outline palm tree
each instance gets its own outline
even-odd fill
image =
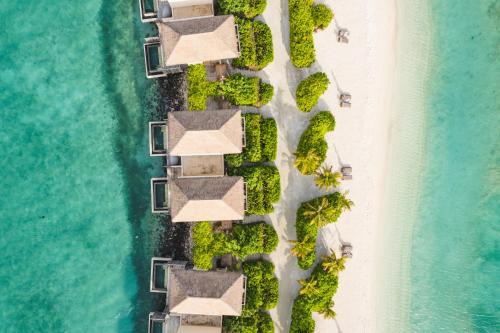
[[[294,153],[294,154],[296,158],[294,164],[294,165],[299,171],[300,172],[305,175],[311,174],[315,172],[318,164],[321,163],[321,159],[314,149],[309,151],[306,155],[303,155],[298,153]]]
[[[301,288],[299,292],[300,295],[310,295],[314,293],[316,289],[317,285],[317,281],[312,279],[308,280],[300,279],[302,280],[298,280],[298,282],[301,286]]]
[[[328,189],[339,186],[339,181],[341,177],[341,173],[332,171],[332,166],[324,166],[320,168],[320,170],[315,173],[316,176],[314,180],[316,185],[320,188],[323,189]]]
[[[334,303],[333,301],[329,301],[331,302],[317,313],[319,313],[326,319],[332,319],[336,317],[336,314],[334,310],[332,309],[334,305]]]
[[[340,196],[339,200],[340,200],[339,208],[340,206],[342,210],[351,210],[351,209],[354,205],[353,201],[352,201],[346,197],[349,193],[350,192],[346,191]]]
[[[311,225],[315,225],[319,228],[323,227],[335,219],[335,210],[330,204],[327,198],[323,196],[322,200],[315,204],[310,203],[306,205],[306,209],[303,213],[304,217],[308,219]]]
[[[339,258],[337,259],[335,252],[332,251],[329,256],[322,256],[322,261],[323,259],[322,266],[323,270],[329,273],[337,273],[345,269],[345,258]]]
[[[296,256],[297,258],[302,259],[306,258],[310,253],[314,251],[315,246],[315,242],[311,242],[309,236],[307,236],[301,241],[293,240],[289,240],[290,243],[294,244],[294,245],[291,250],[292,255]]]

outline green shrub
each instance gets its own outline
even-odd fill
[[[243,154],[228,154],[224,156],[224,159],[226,163],[229,168],[236,168],[240,167],[243,163],[244,162],[243,158]]]
[[[271,316],[265,311],[260,310],[255,312],[245,313],[245,310],[241,317],[232,317],[224,316],[223,321],[224,331],[232,333],[274,333],[274,325]]]
[[[248,113],[243,115],[245,119],[245,128],[246,144],[241,154],[230,154],[225,156],[225,160],[229,168],[232,169],[240,167],[245,162],[253,163],[264,162],[269,162],[275,160],[277,149],[277,128],[275,120],[271,118],[264,118],[259,114]]]
[[[221,14],[231,14],[245,17],[246,18],[252,18],[263,13],[266,7],[266,0],[218,0],[218,4],[221,12]]]
[[[315,51],[314,46],[313,31],[317,28],[321,29],[326,28],[332,19],[333,15],[329,8],[323,5],[313,5],[313,0],[289,0],[290,45],[291,61],[297,68],[305,68],[310,66],[315,60]]]
[[[254,21],[253,24],[254,34],[255,38],[256,56],[257,63],[254,69],[261,70],[274,60],[274,56],[272,35],[271,30],[268,25],[260,21]]]
[[[315,60],[315,53],[313,36],[314,24],[311,11],[313,0],[289,0],[289,12],[290,34],[290,46],[291,60],[294,65],[299,68],[305,68],[310,66]]]
[[[272,85],[268,83],[262,82],[260,83],[259,96],[259,101],[257,106],[259,107],[264,105],[268,103],[272,100],[274,93],[274,89]]]
[[[223,81],[218,83],[215,94],[219,96],[223,96],[230,102],[235,105],[257,105],[259,101],[259,97],[260,79],[256,77],[247,77],[239,73],[237,73],[230,76]]]
[[[261,161],[266,162],[273,161],[276,159],[277,149],[277,128],[276,121],[272,118],[263,118],[260,125],[261,135]]]
[[[247,278],[246,300],[245,307],[249,311],[262,309],[269,310],[276,307],[279,298],[278,281],[274,274],[274,266],[271,262],[264,260],[256,260],[258,261],[244,262],[243,265],[243,272]]]
[[[326,74],[319,72],[311,75],[299,83],[296,92],[296,99],[297,105],[299,109],[304,112],[310,112],[313,107],[317,104],[319,99],[324,93],[327,89],[330,82]]]
[[[238,26],[240,49],[240,56],[232,61],[233,66],[240,68],[249,68],[254,66],[257,64],[256,43],[254,32],[253,21],[249,20],[241,19],[236,18],[236,22]]]
[[[309,269],[315,261],[316,256],[315,247],[318,230],[328,224],[336,222],[342,212],[351,208],[352,202],[339,192],[315,198],[311,200],[302,203],[297,210],[295,226],[296,228],[297,239],[305,250],[297,258],[299,267],[303,269]]]
[[[274,57],[272,36],[270,28],[265,23],[258,21],[254,21],[236,18],[236,23],[238,24],[240,48],[240,56],[232,61],[234,67],[245,68],[252,70],[261,70],[271,62],[273,61]]]
[[[275,250],[277,246],[278,240],[277,234],[273,227],[263,222],[257,222],[259,223],[247,224],[239,224],[235,226],[229,239],[234,244],[233,253],[236,257],[244,259],[250,255],[260,253],[269,254]]]
[[[322,30],[328,27],[328,26],[331,22],[333,18],[333,14],[330,8],[323,4],[319,4],[317,5],[313,5],[311,11],[315,29],[322,29]]]
[[[234,105],[246,105],[259,107],[269,102],[269,90],[271,90],[271,99],[272,97],[272,86],[263,82],[257,77],[248,77],[238,73],[231,75],[223,81],[219,82],[211,82],[207,80],[206,72],[203,64],[197,65],[190,65],[187,72],[188,92],[188,106],[189,110],[204,110],[206,107],[206,101],[209,96],[223,96]],[[262,91],[266,94],[262,99]]]
[[[311,119],[308,127],[301,135],[295,154],[296,158],[295,165],[300,172],[305,175],[313,174],[321,165],[325,161],[328,147],[328,145],[324,137],[326,133],[334,130],[335,126],[335,120],[332,114],[326,110],[318,113]]]
[[[246,144],[242,152],[244,161],[253,162],[257,162],[261,161],[261,122],[262,116],[259,114],[248,113],[243,115],[245,119],[245,136]]]
[[[307,281],[315,281],[314,288],[311,288],[309,292],[297,295],[292,308],[290,331],[292,333],[314,333],[315,323],[312,317],[312,312],[325,312],[326,309],[331,309],[333,304],[332,299],[336,292],[338,287],[338,273],[333,271],[329,272],[324,270],[320,262],[315,268]],[[334,315],[333,309],[331,312]]]
[[[230,170],[230,174],[243,176],[245,180],[247,189],[247,207],[246,214],[251,215],[266,215],[274,211],[273,203],[279,201],[280,195],[280,176],[278,170],[275,166],[261,166],[251,166]]]
[[[227,234],[219,232],[214,232],[212,225],[208,222],[199,222],[193,228],[193,260],[196,267],[200,269],[211,269],[214,257],[226,254],[231,254],[237,258],[244,259],[249,255],[258,254],[269,254],[275,250],[278,244],[278,237],[276,232],[272,226],[263,222],[259,222],[248,224],[236,224],[231,233]]]
[[[209,94],[210,87],[209,89],[210,82],[207,81],[206,72],[205,68],[203,64],[199,64],[195,65],[189,65],[187,72],[188,99],[188,106],[189,110],[204,110],[206,107],[206,101]]]
[[[214,240],[211,223],[207,222],[199,222],[194,226],[193,231],[193,241],[195,245],[193,249],[193,259],[195,266],[201,269],[207,269],[207,270],[212,268],[212,261],[214,256],[213,251],[212,245],[214,244]]]

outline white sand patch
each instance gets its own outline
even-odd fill
[[[326,320],[315,314],[317,332],[373,332],[375,328],[375,253],[386,165],[392,84],[394,68],[395,12],[395,3],[387,0],[376,1],[352,0],[323,1],[334,10],[338,25],[350,31],[350,44],[340,44],[335,41],[335,22],[326,30],[315,34],[317,62],[308,69],[298,70],[291,64],[288,51],[289,40],[288,5],[286,0],[270,1],[262,19],[272,28],[275,59],[260,75],[270,81],[276,89],[274,99],[263,111],[271,113],[278,123],[279,137],[278,154],[276,165],[280,170],[282,185],[282,198],[270,218],[280,237],[280,246],[270,257],[276,266],[277,274],[280,281],[280,301],[277,308],[271,312],[278,332],[288,332],[290,321],[292,303],[298,292],[297,280],[310,274],[299,269],[295,258],[290,255],[290,245],[286,240],[295,239],[295,214],[300,203],[323,193],[314,186],[312,177],[301,176],[293,166],[293,155],[301,133],[314,113],[321,110],[331,110],[336,118],[336,128],[334,133],[327,136],[330,147],[326,161],[337,169],[341,163],[351,165],[353,169],[353,180],[343,182],[340,190],[347,190],[355,205],[351,212],[345,213],[335,225],[331,225],[320,232],[318,239],[318,254],[325,253],[328,248],[339,249],[340,240],[352,243],[354,256],[340,276],[340,287],[334,299],[337,316],[336,320]],[[294,93],[299,80],[317,71],[327,72],[332,84],[311,114],[304,114],[295,107]],[[337,88],[352,94],[352,109],[340,109],[338,105]]]

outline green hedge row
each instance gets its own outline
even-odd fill
[[[333,16],[330,9],[323,5],[313,6],[313,0],[289,0],[290,43],[291,61],[297,68],[305,68],[310,66],[315,60],[315,54],[313,34],[314,30],[319,28],[323,29],[327,27]],[[328,21],[328,15],[325,11],[330,11],[331,18]]]
[[[275,308],[278,302],[279,296],[279,289],[278,280],[274,273],[274,264],[265,260],[258,260],[243,263],[243,272],[247,278],[246,291],[246,301],[244,310],[242,316],[238,317],[229,317],[224,319],[224,326],[227,331],[235,333],[253,332],[262,333],[270,333],[274,332],[274,326],[271,318],[265,310],[269,310]]]
[[[272,118],[264,118],[259,114],[248,113],[243,115],[245,119],[245,126],[246,144],[241,154],[231,154],[225,155],[225,160],[229,168],[236,168],[241,166],[245,162],[253,163],[274,161],[276,157],[277,147],[277,128],[275,120]]]
[[[326,133],[334,130],[335,126],[335,120],[332,114],[327,111],[323,111],[316,114],[310,121],[309,125],[301,136],[295,154],[296,159],[294,165],[303,175],[312,175],[321,165],[325,161],[328,148],[328,145],[324,137]]]
[[[269,254],[277,247],[278,241],[278,237],[276,232],[272,226],[264,222],[260,222],[249,224],[239,224],[235,225],[231,233],[227,234],[219,232],[214,232],[212,225],[208,222],[200,222],[195,225],[193,229],[193,260],[196,267],[202,269],[211,269],[213,258],[219,256],[226,254],[231,254],[238,258],[243,259],[252,254]]]
[[[305,79],[300,82],[296,90],[296,102],[299,109],[304,112],[310,112],[313,107],[317,104],[319,99],[324,93],[327,89],[330,82],[326,74],[321,72],[319,72],[311,75]]]
[[[279,201],[281,188],[280,185],[280,175],[278,169],[274,166],[257,165],[259,166],[249,166],[229,170],[229,174],[234,175],[239,175],[244,177],[246,183],[247,193],[247,207],[246,214],[251,215],[265,215],[274,211],[273,204]]]
[[[245,68],[257,71],[262,69],[272,62],[274,58],[272,35],[269,27],[264,22],[242,19],[236,19],[236,23],[238,24],[240,48],[240,57],[232,61],[234,67],[241,68]]]
[[[335,193],[315,198],[311,200],[302,203],[298,209],[296,215],[296,221],[295,223],[297,238],[296,244],[293,251],[297,258],[299,267],[303,269],[309,269],[314,263],[316,256],[315,246],[318,230],[326,225],[337,221],[342,212],[350,209],[353,203],[340,192]]]
[[[218,81],[212,82],[207,80],[205,68],[203,64],[189,65],[187,72],[188,98],[188,106],[189,110],[204,110],[206,107],[206,101],[209,96],[222,96],[234,105],[245,105],[259,107],[266,104],[272,99],[273,93],[273,88],[270,84],[262,82],[258,77],[248,77],[238,73],[231,75],[223,81]]]
[[[224,316],[223,319],[224,332],[235,333],[274,333],[274,325],[271,317],[269,313],[260,309],[259,311],[247,313],[244,311],[240,317],[232,317]]]
[[[248,18],[252,18],[263,13],[265,9],[267,4],[266,0],[219,0],[217,1],[221,14],[231,14]]]
[[[332,316],[335,316],[333,310],[331,310],[332,302],[332,298],[336,293],[338,285],[338,272],[334,271],[326,271],[323,269],[322,262],[316,266],[307,282],[314,281],[310,284],[314,286],[306,293],[299,294],[294,301],[292,309],[291,320],[290,333],[314,333],[315,323],[312,317],[312,312],[324,312],[331,311]]]
[[[269,310],[275,308],[278,302],[279,295],[278,280],[274,274],[275,267],[271,262],[264,260],[259,260],[253,261],[244,262],[242,266],[244,275],[247,277],[246,302],[245,309],[250,310]]]

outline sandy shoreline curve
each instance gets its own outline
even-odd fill
[[[319,256],[330,249],[338,250],[341,242],[349,242],[354,246],[353,256],[340,276],[339,290],[334,298],[337,316],[335,320],[326,320],[315,314],[316,332],[374,332],[376,326],[375,305],[376,243],[381,223],[381,211],[389,141],[390,111],[395,63],[396,2],[386,0],[375,2],[359,0],[320,1],[331,7],[337,19],[325,30],[315,34],[315,41],[317,61],[308,69],[298,70],[291,64],[289,54],[288,0],[268,1],[267,8],[261,19],[269,25],[273,34],[275,60],[259,74],[267,79],[276,88],[274,100],[263,109],[263,113],[271,114],[277,121],[279,133],[278,155],[275,163],[280,170],[282,185],[282,199],[269,219],[280,236],[280,244],[275,252],[270,256],[276,267],[276,273],[280,281],[280,301],[277,308],[271,311],[278,332],[288,332],[292,303],[298,292],[297,280],[308,276],[309,272],[300,270],[290,252],[291,245],[286,240],[295,239],[295,213],[301,202],[325,193],[315,187],[312,177],[301,176],[293,166],[293,156],[300,134],[307,125],[309,118],[318,111],[330,110],[336,118],[336,130],[327,135],[329,149],[326,162],[338,169],[341,164],[351,165],[353,169],[353,180],[342,182],[339,191],[349,191],[349,196],[355,203],[353,210],[342,215],[337,223],[324,228],[319,234],[317,246]],[[333,83],[310,114],[302,113],[296,108],[294,94],[298,81],[317,71],[325,72]],[[338,91],[350,92],[353,99],[352,109],[339,109],[337,97]],[[335,27],[347,28],[350,32],[350,44],[336,43]]]

